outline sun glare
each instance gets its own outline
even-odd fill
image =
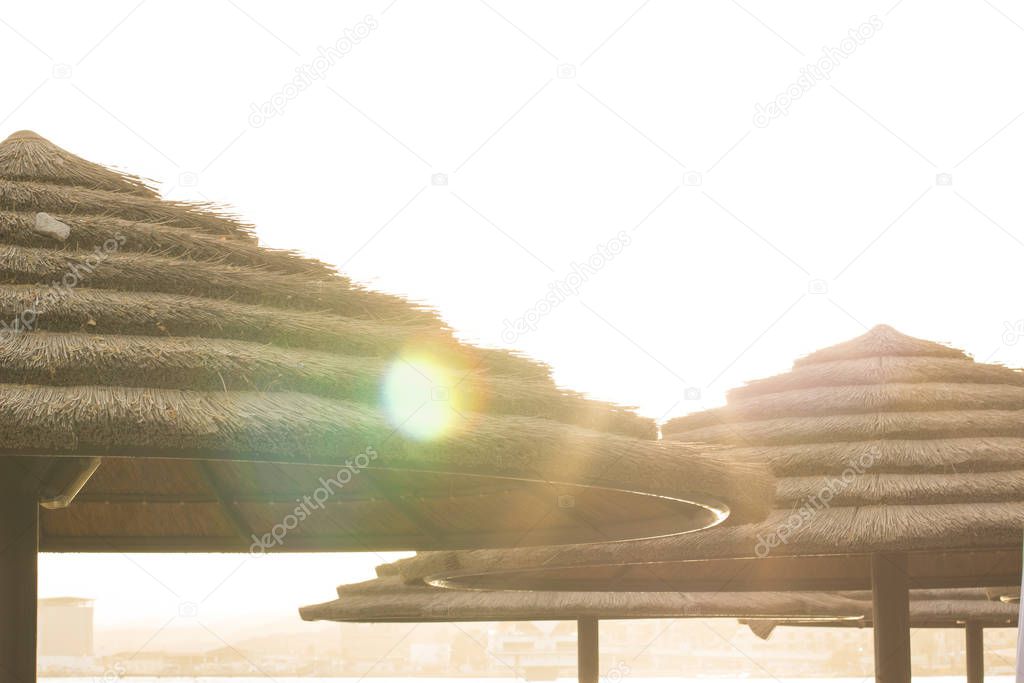
[[[411,354],[398,356],[392,363],[385,377],[382,389],[382,401],[385,412],[392,425],[404,434],[419,440],[433,440],[451,432],[465,419],[464,412],[467,408],[464,401],[457,399],[461,394],[458,389],[465,375],[425,354]]]

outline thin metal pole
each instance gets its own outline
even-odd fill
[[[37,564],[39,521],[38,486],[30,469],[25,466],[25,459],[0,456],[0,680],[21,683],[33,683],[36,679],[37,591]]]
[[[877,683],[911,683],[909,593],[906,556],[901,553],[873,553],[871,557],[875,674]]]
[[[982,683],[984,678],[984,638],[982,625],[976,623],[968,622],[965,628],[966,660],[966,683]]]
[[[588,618],[577,619],[578,677],[579,683],[599,683],[599,631],[597,618]]]

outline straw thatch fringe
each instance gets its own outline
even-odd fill
[[[966,474],[894,474],[856,473],[851,470],[848,477],[834,476],[789,477],[779,480],[776,499],[777,506],[793,505],[798,506],[811,501],[823,502],[833,506],[880,505],[921,505],[931,503],[967,503],[981,500],[993,502],[1002,501],[1010,502],[1024,500],[1024,470]]]
[[[110,217],[173,225],[238,239],[255,240],[251,227],[226,216],[216,207],[211,205],[171,201],[123,193],[69,186],[51,185],[37,182],[15,181],[0,177],[0,210],[49,213],[60,215]]]
[[[904,335],[888,325],[878,325],[863,335],[842,343],[816,351],[794,362],[794,367],[798,368],[813,364],[841,360],[871,357],[920,356],[968,359],[967,355],[960,350],[938,343]]]
[[[790,372],[767,378],[752,381],[741,387],[732,389],[727,394],[729,403],[778,392],[819,387],[846,387],[852,385],[891,384],[914,384],[930,382],[1024,385],[1024,372],[999,365],[977,363],[959,358],[925,357],[882,357],[835,361],[799,367]]]
[[[372,446],[381,454],[373,467],[415,469],[536,479],[645,492],[672,498],[701,501],[701,491],[716,491],[731,503],[735,518],[760,518],[771,499],[772,487],[757,467],[746,468],[680,444],[641,440],[591,431],[545,419],[470,413],[450,432],[426,443],[403,435],[376,410],[350,402],[330,400],[297,393],[209,392],[86,386],[64,387],[0,385],[1,450],[12,453],[145,455],[151,457],[217,457],[292,462],[337,463]]]
[[[988,409],[995,410],[1024,410],[1024,387],[1001,384],[973,384],[938,382],[916,384],[895,384],[808,388],[786,391],[734,402],[725,407],[701,412],[675,419],[666,427],[667,433],[678,433],[703,427],[729,423],[793,417],[834,416],[855,414],[950,410],[963,411]]]
[[[68,152],[30,131],[20,131],[11,135],[0,148],[0,177],[15,180],[26,180],[126,193],[148,198],[156,198],[157,194],[145,181],[133,175],[122,173],[88,161]]]
[[[778,477],[789,477],[816,475],[837,475],[861,463],[870,463],[871,473],[964,473],[1018,469],[1024,461],[1024,438],[1004,437],[979,437],[975,438],[871,440],[854,442],[814,443],[797,445],[738,447],[730,449],[730,456],[739,461],[767,463]]]
[[[344,356],[306,350],[298,351],[242,341],[188,337],[160,338],[118,335],[37,333],[12,335],[0,348],[0,364],[5,382],[23,384],[124,386],[209,391],[295,391],[375,405],[379,404],[381,387],[393,360],[379,357]],[[578,394],[552,391],[551,382],[504,375],[468,367],[456,386],[449,388],[451,400],[497,413],[544,417],[595,429],[644,437],[651,436],[650,423],[610,405],[587,400]]]
[[[588,617],[603,619],[686,618],[734,617],[738,615],[787,617],[842,616],[857,618],[864,614],[862,603],[823,593],[714,593],[570,592],[464,591],[407,586],[395,579],[380,579],[338,588],[339,600],[301,608],[299,613],[305,621],[382,622],[560,620]]]
[[[63,251],[2,245],[0,249],[0,284],[63,283],[68,286],[202,296],[280,307],[290,307],[334,312],[345,316],[403,321],[419,317],[436,320],[436,314],[398,297],[364,289],[339,276],[316,279],[306,275],[276,273],[263,269],[134,253]]]
[[[272,271],[326,277],[335,275],[333,267],[314,259],[304,257],[293,251],[261,247],[251,241],[230,239],[176,226],[127,220],[106,216],[81,217],[57,215],[53,216],[71,228],[63,247],[90,252],[115,240],[120,244],[119,253],[138,252],[197,261],[208,261],[238,266],[264,267]],[[1,211],[0,216],[0,242],[25,247],[54,247],[53,238],[40,234],[35,228],[36,219],[33,213]]]
[[[1024,410],[964,410],[959,411],[892,413],[781,418],[720,425],[685,431],[662,431],[669,437],[694,442],[704,441],[714,443],[774,445],[879,439],[928,439],[964,437],[1024,436]]]

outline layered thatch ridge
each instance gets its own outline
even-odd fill
[[[338,587],[338,599],[326,603],[300,608],[300,615],[306,621],[371,622],[428,622],[562,620],[589,617],[605,619],[692,618],[746,617],[757,618],[835,618],[860,619],[865,615],[863,602],[825,593],[768,592],[758,593],[690,593],[466,591],[407,585],[397,578],[384,578]]]
[[[141,253],[225,263],[230,265],[263,268],[282,273],[309,273],[326,279],[334,274],[331,267],[314,259],[302,257],[296,252],[262,247],[250,240],[230,240],[193,230],[184,230],[171,225],[128,220],[105,215],[87,216],[60,216],[70,230],[64,244],[69,249],[90,252],[103,247],[111,238],[120,242],[119,253]],[[4,244],[25,247],[52,247],[52,239],[37,232],[35,212],[0,211],[0,239]]]
[[[68,215],[107,216],[129,220],[163,224],[236,239],[255,240],[251,228],[219,212],[216,207],[172,201],[126,193],[31,181],[0,178],[0,206],[5,210],[43,212],[59,217]]]
[[[689,446],[655,442],[656,424],[628,409],[558,388],[546,366],[505,350],[479,348],[460,342],[432,310],[399,297],[369,290],[338,274],[322,262],[259,246],[251,228],[216,206],[163,200],[147,181],[83,160],[30,132],[20,132],[0,144],[0,412],[4,423],[2,454],[138,456],[332,464],[372,446],[380,449],[382,466],[558,484],[588,485],[667,498],[689,496],[718,510],[733,509],[737,519],[762,516],[770,496],[769,484],[753,491],[737,487],[735,473],[764,477],[757,465],[739,467]],[[456,412],[455,427],[434,441],[420,442],[403,434],[398,416],[385,417],[381,390],[392,368],[404,362],[440,387],[424,388],[424,401],[448,401]],[[469,528],[447,497],[422,524],[436,537],[445,523]],[[646,516],[663,506],[665,521],[674,513],[671,504],[644,502]],[[422,363],[444,369],[447,379],[430,379]],[[438,494],[444,489],[436,479],[416,490]],[[407,519],[414,501],[400,503]],[[554,516],[565,525],[568,512]],[[464,481],[457,495],[468,495]]]
[[[398,564],[407,581],[431,580],[448,586],[447,577],[460,577],[456,585],[471,585],[475,577],[490,576],[487,586],[502,586],[502,577],[516,574],[515,587],[542,586],[564,569],[577,578],[586,567],[594,567],[592,587],[614,587],[622,575],[612,568],[635,567],[631,577],[649,570],[651,590],[676,590],[690,570],[685,562],[706,559],[855,555],[885,551],[946,551],[1020,547],[1024,500],[1024,373],[996,365],[976,363],[959,350],[904,335],[880,325],[861,337],[800,359],[791,373],[753,382],[730,393],[727,406],[670,420],[662,429],[665,440],[722,445],[734,461],[767,463],[777,477],[775,510],[762,522],[672,538],[582,547],[422,554]],[[757,567],[745,565],[743,571],[756,576]]]

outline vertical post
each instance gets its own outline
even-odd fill
[[[39,519],[37,486],[25,458],[8,457],[0,457],[0,680],[21,683],[34,683],[36,679],[37,599],[37,563]]]
[[[872,553],[871,564],[875,673],[876,683],[911,683],[909,597],[906,555],[900,553]]]
[[[966,683],[982,683],[984,678],[984,651],[983,628],[979,623],[967,622],[965,629],[966,639]]]
[[[596,618],[589,617],[577,619],[578,677],[579,683],[599,683],[599,635],[598,622]]]
[[[1024,610],[1019,610],[1018,617],[1018,638],[1017,645],[1016,674],[1015,679],[1017,683],[1024,683]],[[1022,575],[1021,586],[1024,593],[1024,575]]]

